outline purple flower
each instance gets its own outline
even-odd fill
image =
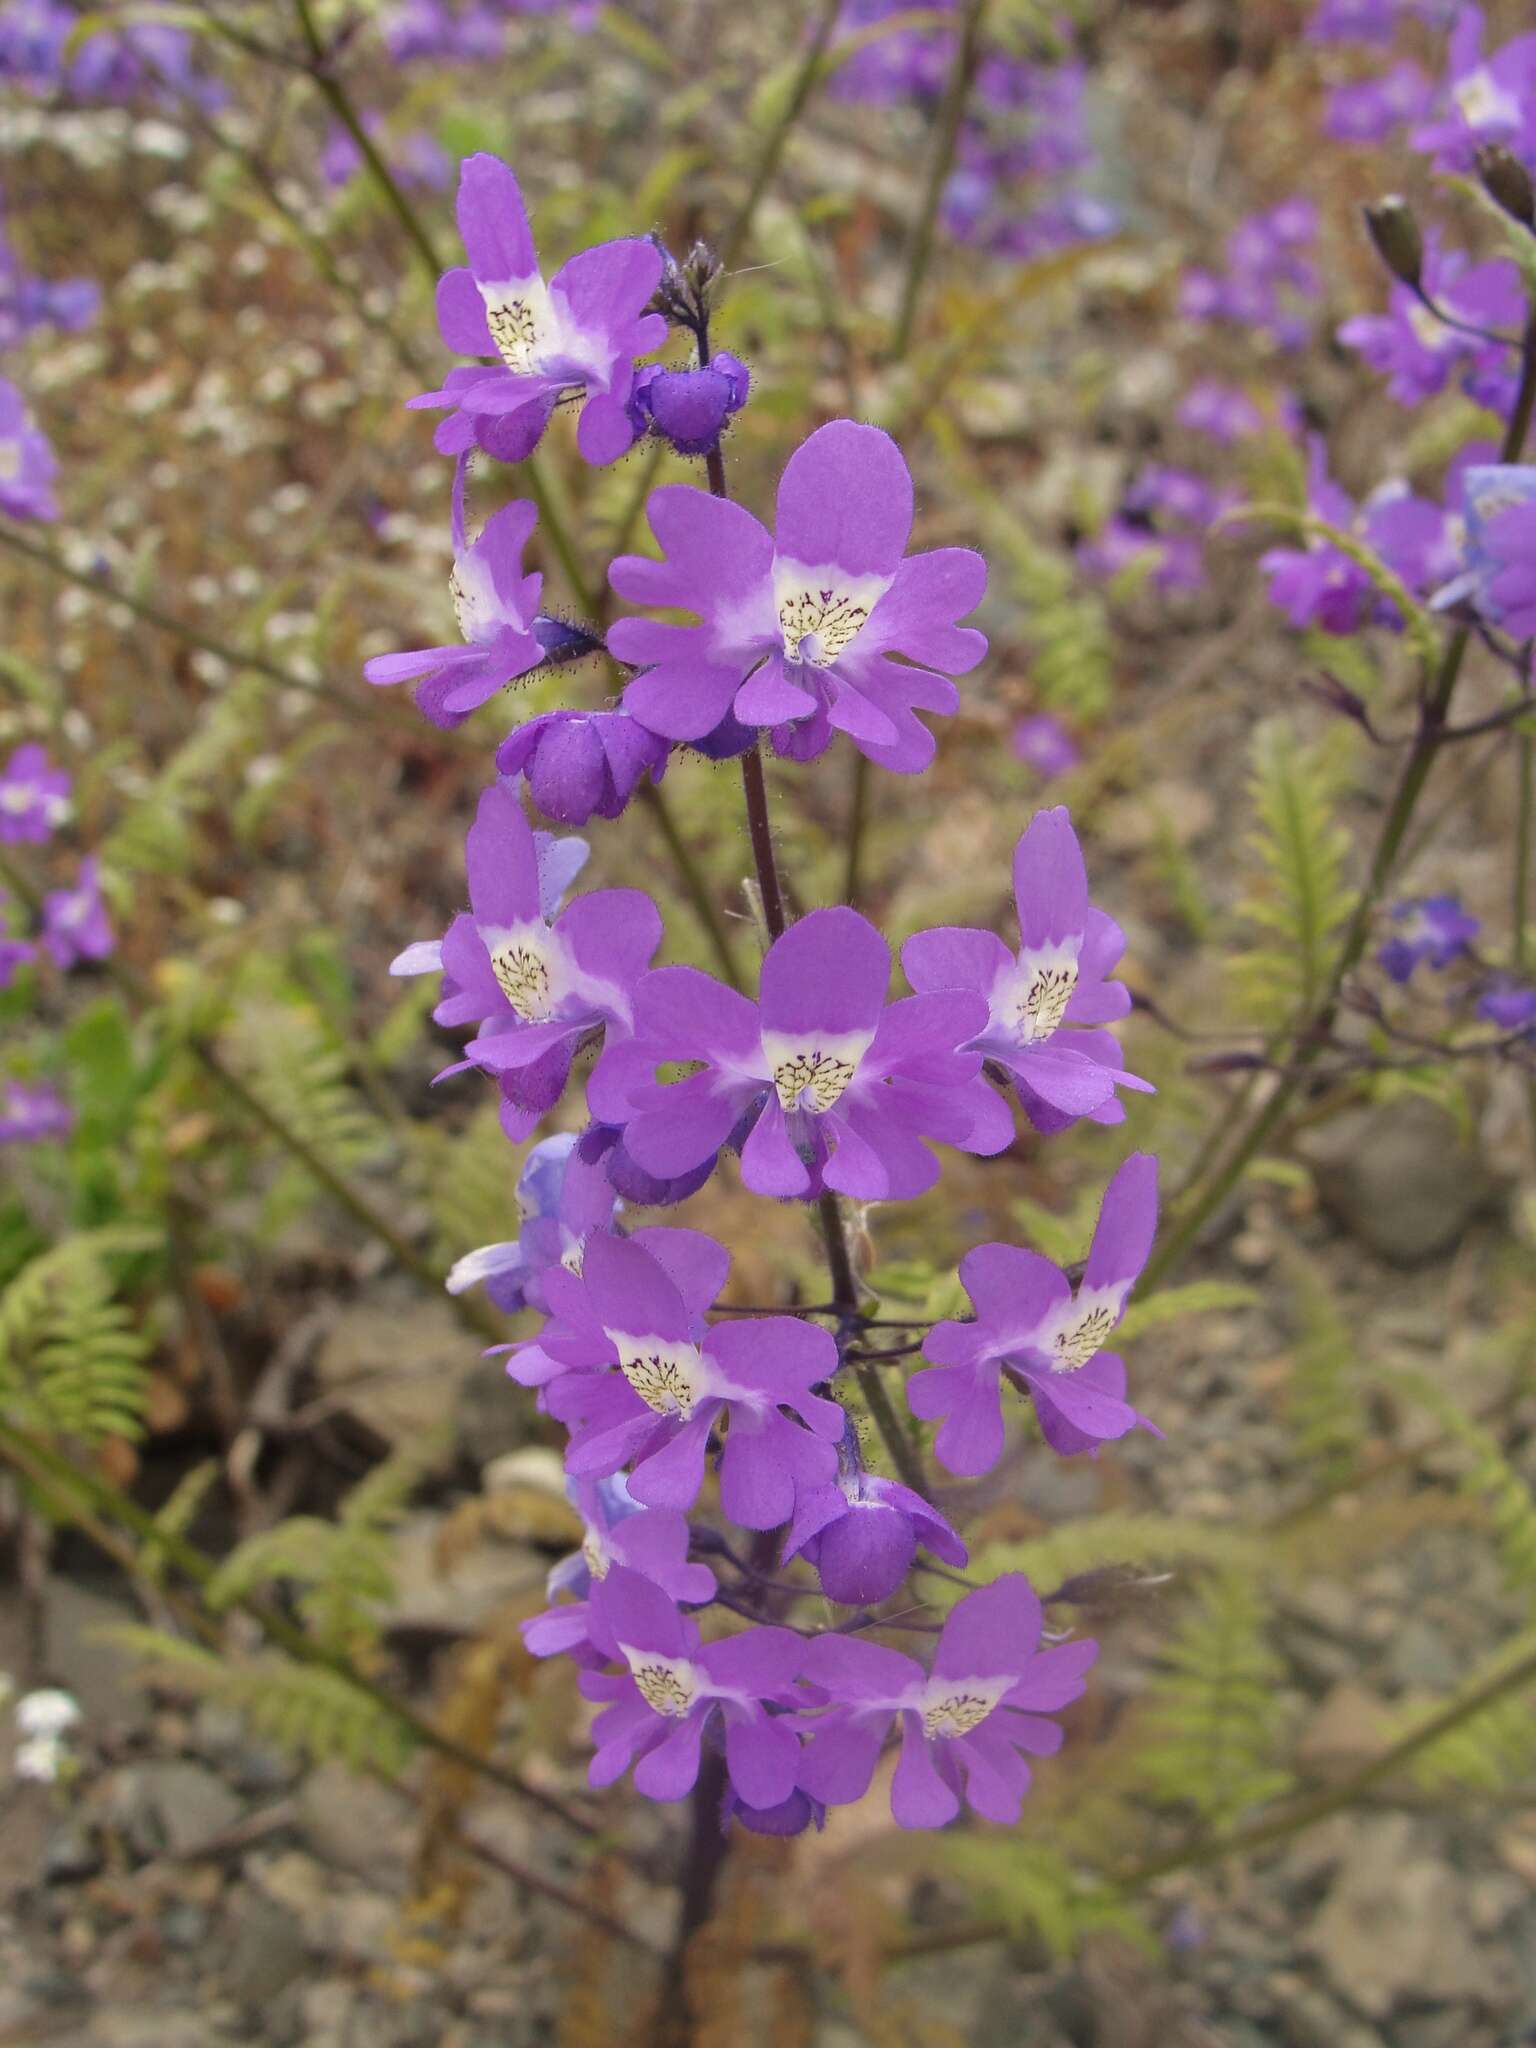
[[[73,1111],[47,1083],[28,1084],[13,1079],[0,1083],[0,1144],[45,1142],[67,1137],[75,1124]]]
[[[704,455],[717,450],[722,432],[731,417],[745,405],[751,380],[746,366],[731,353],[717,352],[706,367],[677,370],[654,364],[637,373],[630,399],[630,415],[637,435],[650,431],[664,439],[681,455]]]
[[[1124,934],[1112,917],[1089,904],[1085,865],[1065,806],[1037,813],[1014,849],[1014,890],[1022,945],[1016,955],[991,931],[957,927],[937,928],[914,935],[902,947],[902,964],[911,984],[922,993],[971,990],[986,1000],[986,1024],[966,1045],[1008,1073],[1029,1116],[1055,1129],[1084,1115],[1101,1124],[1123,1121],[1117,1086],[1151,1093],[1150,1084],[1121,1070],[1119,1047],[1109,1033],[1094,1028],[1127,1015],[1131,996],[1122,984],[1108,980],[1124,949]]]
[[[946,1519],[920,1495],[894,1481],[859,1470],[844,1470],[834,1482],[802,1490],[796,1497],[793,1521],[787,1534],[781,1563],[801,1554],[816,1568],[825,1597],[842,1604],[875,1605],[889,1597],[906,1578],[919,1544],[946,1563],[963,1568],[969,1553]]]
[[[638,1207],[665,1207],[681,1202],[707,1182],[715,1164],[712,1156],[686,1175],[658,1176],[647,1173],[635,1163],[624,1145],[622,1127],[593,1122],[589,1123],[577,1142],[582,1158],[591,1163],[601,1163],[613,1189],[622,1200]]]
[[[1205,379],[1191,387],[1179,404],[1174,417],[1180,425],[1227,445],[1260,432],[1264,425],[1263,413],[1242,388]]]
[[[585,824],[593,815],[612,820],[621,815],[642,780],[661,781],[670,752],[668,743],[622,710],[584,711],[561,709],[530,719],[510,733],[496,754],[496,766],[503,775],[524,775],[536,806],[547,817],[572,825]]]
[[[1416,593],[1432,589],[1457,567],[1459,559],[1459,522],[1446,508],[1411,492],[1404,483],[1389,483],[1380,487],[1365,503],[1359,522],[1368,543],[1408,588]],[[1394,625],[1398,622],[1396,608],[1378,598],[1375,612],[1379,622]]]
[[[470,266],[447,272],[438,285],[439,324],[446,347],[465,355],[500,357],[499,365],[450,371],[443,388],[408,401],[412,407],[453,408],[434,438],[439,451],[457,454],[477,445],[503,460],[522,460],[535,449],[557,402],[572,391],[585,395],[576,440],[587,461],[604,465],[625,452],[636,435],[628,410],[635,358],[659,346],[666,337],[666,320],[645,310],[661,278],[662,255],[649,239],[616,240],[579,252],[546,283],[539,268],[520,188],[510,168],[483,152],[464,160],[456,212]]]
[[[1008,1574],[960,1599],[946,1620],[927,1673],[915,1659],[858,1637],[827,1633],[814,1639],[804,1650],[804,1675],[837,1703],[813,1726],[799,1772],[803,1790],[830,1805],[850,1804],[865,1795],[890,1726],[899,1717],[903,1743],[892,1783],[891,1808],[898,1825],[908,1828],[942,1827],[959,1813],[963,1801],[985,1819],[1016,1824],[1032,1773],[1023,1756],[1054,1754],[1062,1742],[1060,1725],[1043,1717],[1081,1697],[1098,1645],[1085,1639],[1041,1651],[1042,1604],[1022,1574]]]
[[[1436,87],[1418,65],[1406,59],[1394,65],[1379,76],[1335,87],[1330,93],[1323,121],[1324,132],[1335,140],[1362,145],[1380,144],[1406,123],[1422,119],[1431,108]]]
[[[750,1832],[769,1837],[783,1839],[798,1836],[813,1825],[818,1831],[825,1825],[826,1806],[798,1788],[786,1799],[766,1808],[749,1806],[728,1788],[721,1812],[722,1826],[726,1827],[732,1819],[739,1820]]]
[[[1447,104],[1442,117],[1415,128],[1410,139],[1414,149],[1433,155],[1436,170],[1464,171],[1470,168],[1476,148],[1483,143],[1504,143],[1529,163],[1536,163],[1536,32],[1519,35],[1485,60],[1482,51],[1484,16],[1482,8],[1468,5],[1458,8],[1448,47]]]
[[[838,1350],[830,1333],[792,1317],[767,1316],[705,1327],[702,1315],[723,1284],[730,1259],[715,1241],[696,1232],[652,1228],[627,1239],[601,1235],[590,1240],[581,1275],[551,1272],[545,1282],[552,1315],[538,1338],[514,1350],[509,1370],[522,1384],[542,1385],[545,1408],[572,1428],[565,1466],[573,1477],[607,1476],[630,1464],[629,1491],[644,1505],[687,1509],[700,1491],[711,1432],[720,1421],[730,1424],[719,1462],[720,1499],[725,1514],[742,1528],[775,1528],[790,1520],[798,1489],[825,1484],[837,1470],[835,1444],[846,1424],[841,1407],[811,1390],[838,1371]]]
[[[449,586],[464,646],[437,646],[370,659],[364,666],[365,678],[379,687],[419,678],[414,699],[427,717],[440,728],[453,729],[500,690],[544,661],[547,653],[534,629],[543,576],[523,573],[522,555],[537,518],[532,504],[516,499],[493,514],[476,540],[468,545],[462,521],[462,472],[454,496],[455,563]]]
[[[1317,232],[1317,210],[1310,201],[1295,195],[1241,222],[1227,241],[1225,271],[1220,274],[1200,268],[1184,272],[1179,305],[1185,317],[1197,320],[1224,320],[1256,329],[1287,350],[1305,342],[1310,326],[1297,305],[1317,298],[1319,281],[1306,252]]]
[[[1388,393],[1401,404],[1412,406],[1443,391],[1454,372],[1492,394],[1487,379],[1507,379],[1508,348],[1467,334],[1438,319],[1405,284],[1392,287],[1388,313],[1358,315],[1340,325],[1337,338],[1388,379]],[[1498,332],[1518,328],[1523,318],[1523,297],[1516,265],[1502,258],[1470,267],[1461,251],[1441,252],[1431,244],[1426,251],[1424,282],[1427,294],[1458,319]]]
[[[1149,1154],[1135,1153],[1125,1160],[1108,1185],[1082,1281],[1075,1293],[1063,1272],[1038,1253],[992,1242],[972,1250],[960,1265],[960,1277],[976,1311],[976,1321],[942,1321],[931,1333],[923,1349],[934,1365],[911,1376],[906,1389],[912,1412],[925,1420],[944,1419],[935,1441],[935,1453],[949,1471],[968,1476],[988,1471],[1003,1450],[1001,1379],[1004,1372],[1032,1397],[1046,1442],[1063,1456],[1088,1451],[1137,1427],[1162,1434],[1125,1401],[1126,1371],[1122,1358],[1099,1348],[1123,1316],[1125,1303],[1151,1247],[1157,1217],[1157,1163]]]
[[[34,423],[18,388],[0,377],[0,512],[17,519],[53,520],[59,515],[52,489],[58,466],[49,443]]]
[[[986,571],[980,555],[951,547],[903,559],[914,513],[911,476],[896,444],[877,428],[837,420],[817,430],[790,458],[778,489],[775,536],[741,507],[689,486],[664,486],[649,497],[649,518],[665,560],[623,555],[610,568],[612,588],[627,601],[695,612],[701,623],[686,627],[630,617],[614,624],[607,641],[615,656],[646,668],[625,692],[625,707],[646,726],[670,739],[692,741],[709,734],[730,713],[748,727],[773,727],[779,748],[810,759],[841,729],[874,762],[901,772],[920,772],[932,757],[935,744],[914,709],[953,713],[959,700],[951,675],[969,672],[986,652],[984,636],[955,624],[982,600]]]
[[[589,1105],[600,1120],[624,1124],[627,1150],[644,1170],[664,1175],[688,1171],[715,1154],[747,1116],[754,1119],[742,1149],[742,1180],[757,1194],[810,1198],[829,1187],[863,1200],[911,1199],[935,1183],[939,1168],[923,1137],[987,1155],[1004,1149],[1014,1133],[1006,1106],[980,1076],[981,1054],[961,1050],[986,1024],[986,1004],[970,992],[925,993],[886,1005],[891,953],[875,926],[853,910],[841,906],[812,911],[774,942],[763,961],[758,1004],[686,965],[663,968],[647,976],[637,992],[635,1039],[606,1053],[589,1080]],[[690,1077],[664,1085],[653,1078],[656,1068],[676,1061],[698,1063]]]
[[[1157,590],[1201,589],[1206,581],[1200,543],[1191,535],[1160,533],[1142,521],[1124,518],[1117,514],[1108,519],[1097,535],[1077,548],[1077,561],[1086,574],[1109,579],[1138,568]]]
[[[0,843],[45,843],[68,814],[72,782],[67,772],[52,765],[43,747],[31,741],[17,748],[0,771]]]
[[[1341,549],[1320,538],[1311,538],[1303,548],[1284,547],[1267,550],[1258,564],[1268,580],[1268,598],[1297,629],[1317,625],[1327,632],[1342,637],[1356,632],[1370,617],[1376,602],[1369,574]],[[1309,445],[1309,511],[1338,529],[1348,530],[1357,523],[1354,505],[1328,474],[1326,449],[1320,437],[1312,436]]]
[[[723,1724],[726,1767],[731,1785],[743,1803],[755,1809],[772,1809],[793,1798],[801,1752],[795,1725],[782,1711],[798,1704],[794,1688],[807,1647],[790,1629],[757,1626],[709,1645],[660,1588],[619,1564],[593,1590],[590,1604],[593,1639],[625,1669],[618,1676],[583,1672],[578,1681],[583,1697],[605,1704],[592,1729],[596,1749],[588,1781],[599,1789],[615,1782],[633,1763],[635,1788],[654,1800],[684,1798],[697,1780],[703,1736],[717,1716]]]
[[[1160,512],[1189,526],[1204,528],[1214,523],[1233,502],[1233,493],[1219,490],[1201,476],[1163,464],[1150,464],[1145,466],[1127,488],[1122,503],[1128,512],[1139,514]]]
[[[363,115],[363,126],[371,138],[379,144],[391,170],[401,184],[435,191],[445,189],[451,181],[452,163],[436,140],[428,132],[417,130],[406,133],[396,142],[385,143],[383,119],[375,112]],[[363,153],[347,129],[337,124],[328,129],[319,157],[320,176],[327,186],[334,190],[347,186],[363,166]]]
[[[79,278],[51,281],[25,271],[0,228],[0,349],[13,346],[37,329],[50,326],[73,332],[88,326],[99,310],[100,289],[91,279]]]
[[[1064,726],[1050,713],[1036,713],[1019,720],[1014,727],[1011,742],[1015,754],[1035,770],[1042,779],[1049,780],[1069,772],[1079,764],[1081,757],[1080,749]]]
[[[613,1229],[618,1203],[603,1164],[579,1156],[577,1135],[563,1132],[540,1142],[527,1155],[515,1190],[523,1222],[517,1241],[486,1246],[460,1257],[446,1278],[447,1291],[456,1295],[483,1281],[494,1305],[509,1315],[526,1306],[544,1309],[543,1275],[554,1265],[578,1271],[592,1232]]]
[[[1438,971],[1447,967],[1465,952],[1480,929],[1479,920],[1464,912],[1456,896],[1448,895],[1393,903],[1390,914],[1398,929],[1377,953],[1377,961],[1394,982],[1406,983],[1420,962]]]
[[[712,1600],[717,1586],[713,1572],[705,1565],[686,1561],[691,1536],[685,1516],[676,1510],[643,1507],[630,1494],[622,1474],[595,1481],[571,1480],[566,1491],[586,1527],[581,1549],[551,1568],[546,1589],[552,1601],[563,1592],[572,1599],[520,1624],[525,1644],[533,1655],[574,1654],[599,1666],[604,1657],[590,1645],[588,1601],[593,1584],[601,1582],[615,1564],[636,1572],[681,1605],[700,1605]]]
[[[628,889],[587,892],[556,914],[560,896],[586,856],[584,843],[534,834],[514,792],[499,784],[483,792],[465,847],[471,910],[455,918],[439,946],[429,942],[408,948],[392,965],[392,973],[443,972],[443,994],[433,1016],[441,1026],[476,1025],[479,1032],[465,1049],[465,1060],[502,1079],[504,1127],[515,1140],[526,1137],[563,1091],[575,1053],[587,1039],[604,1032],[626,1036],[631,1026],[633,989],[661,940],[661,919],[646,893]]]
[[[1467,600],[1487,624],[1505,629],[1517,641],[1536,635],[1536,465],[1471,463],[1460,472],[1463,520],[1462,573],[1436,593],[1430,602],[1437,610]]]
[[[1536,1025],[1536,989],[1514,983],[1506,978],[1491,984],[1480,996],[1476,1006],[1478,1015],[1507,1033],[1528,1034]]]
[[[96,856],[82,860],[74,886],[46,894],[43,903],[41,941],[61,970],[67,970],[83,960],[100,961],[113,951],[114,937],[100,892]]]
[[[474,63],[499,58],[505,47],[507,22],[481,0],[467,0],[463,5],[450,4],[450,0],[396,0],[382,19],[382,33],[391,57],[400,64],[426,59],[454,63]]]
[[[1382,45],[1391,43],[1402,11],[1400,0],[1320,0],[1304,30],[1307,41],[1326,44],[1356,43]]]

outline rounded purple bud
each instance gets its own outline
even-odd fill
[[[669,441],[679,455],[705,455],[716,451],[726,421],[745,404],[750,384],[750,374],[738,358],[726,352],[718,352],[706,367],[675,371],[656,364],[637,374],[630,399],[630,415],[638,433],[649,429]]]
[[[620,710],[590,712],[559,710],[533,718],[514,730],[497,750],[496,763],[502,775],[524,774],[535,804],[546,817],[564,824],[582,825],[594,815],[611,820],[620,816],[647,772],[653,782],[660,782],[668,758],[669,744]]]
[[[815,1563],[825,1595],[837,1603],[856,1606],[873,1605],[889,1597],[901,1584],[910,1569],[918,1543],[912,1519],[900,1509],[883,1501],[850,1501],[848,1512],[821,1530],[815,1542]]]
[[[770,1808],[751,1808],[731,1789],[726,1794],[721,1813],[722,1825],[727,1827],[732,1817],[755,1834],[780,1838],[796,1837],[813,1824],[819,1831],[825,1824],[826,1806],[798,1788],[785,1800]]]

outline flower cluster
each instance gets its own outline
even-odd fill
[[[435,1022],[464,1036],[450,1075],[476,1070],[494,1084],[507,1137],[522,1144],[581,1086],[585,1125],[538,1138],[522,1161],[517,1237],[465,1254],[447,1283],[541,1320],[504,1346],[510,1376],[565,1433],[567,1488],[584,1540],[550,1575],[550,1606],[524,1629],[534,1654],[570,1656],[596,1716],[591,1780],[674,1800],[696,1785],[707,1753],[725,1774],[721,1822],[791,1834],[865,1794],[888,1736],[900,1733],[890,1800],[902,1826],[943,1825],[966,1803],[989,1819],[1016,1820],[1032,1755],[1049,1754],[1096,1651],[1089,1641],[1043,1647],[1042,1603],[1016,1574],[977,1588],[955,1604],[924,1663],[859,1635],[916,1573],[953,1573],[969,1560],[961,1535],[926,1492],[916,1424],[937,1423],[936,1456],[962,1476],[990,1469],[1005,1451],[1004,1378],[1027,1398],[1015,1418],[1064,1456],[1153,1425],[1128,1404],[1124,1362],[1106,1347],[1148,1250],[1157,1212],[1155,1162],[1135,1153],[1115,1177],[1080,1285],[1028,1249],[989,1243],[960,1266],[977,1311],[883,1357],[861,1294],[840,1204],[910,1200],[938,1182],[943,1148],[996,1157],[1019,1132],[1118,1122],[1146,1082],[1127,1069],[1111,1027],[1129,1011],[1119,926],[1090,900],[1083,855],[1066,809],[1042,810],[1017,839],[1013,872],[1017,940],[980,925],[920,930],[899,948],[908,992],[892,992],[893,949],[870,919],[843,903],[781,917],[775,869],[762,958],[748,988],[657,958],[665,933],[656,904],[637,888],[575,889],[588,846],[535,827],[524,802],[560,823],[615,817],[679,745],[761,766],[761,747],[806,762],[843,736],[873,765],[920,774],[936,745],[919,713],[952,714],[987,641],[964,621],[984,597],[985,563],[965,547],[910,553],[915,491],[905,458],[889,435],[848,419],[821,425],[788,457],[771,528],[724,495],[720,431],[749,394],[745,369],[707,342],[716,261],[701,249],[679,264],[649,240],[619,240],[574,255],[545,282],[513,173],[480,155],[463,165],[458,208],[469,264],[443,278],[437,306],[447,345],[494,363],[455,370],[425,402],[449,412],[436,441],[454,460],[452,592],[461,641],[371,659],[370,682],[414,681],[424,715],[451,727],[520,678],[600,642],[540,612],[541,578],[522,569],[535,508],[510,498],[470,540],[465,508],[470,453],[520,460],[571,400],[580,454],[604,464],[651,430],[708,461],[712,488],[658,487],[645,508],[658,552],[618,557],[608,582],[629,606],[604,643],[629,677],[617,706],[557,709],[512,727],[466,837],[467,905],[441,937],[406,947],[393,971],[441,976]],[[699,1190],[728,1156],[748,1193],[802,1206],[827,1235],[835,1304],[750,1309],[731,1301],[731,1253],[705,1232],[637,1219]],[[889,1474],[870,1463],[863,1376],[922,1349],[931,1362],[907,1381],[911,1430],[884,1408]],[[696,367],[638,366],[672,322],[694,336]],[[1146,502],[1189,511],[1187,483],[1170,471],[1145,478]],[[1043,728],[1033,740],[1043,773],[1065,766],[1066,735]],[[796,1622],[796,1597],[817,1587],[842,1621]]]
[[[61,972],[106,958],[114,948],[114,936],[102,896],[98,860],[90,855],[80,862],[73,880],[44,894],[35,930],[24,928],[24,916],[0,893],[0,994],[44,959]],[[68,774],[54,765],[41,745],[29,742],[19,746],[0,766],[0,845],[43,845],[69,816],[71,784]],[[66,1136],[73,1122],[70,1111],[48,1083],[0,1074],[0,1142],[38,1142]]]

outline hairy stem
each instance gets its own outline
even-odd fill
[[[1236,1186],[1249,1165],[1285,1119],[1328,1040],[1345,985],[1366,950],[1377,908],[1399,858],[1403,842],[1444,740],[1447,715],[1472,637],[1470,625],[1462,624],[1453,631],[1421,707],[1419,727],[1382,826],[1365,883],[1347,927],[1320,1002],[1300,1028],[1294,1061],[1249,1125],[1241,1131],[1202,1189],[1189,1193],[1182,1210],[1145,1269],[1142,1286],[1149,1291],[1167,1281],[1182,1262],[1204,1226]],[[1536,308],[1534,304],[1525,327],[1520,384],[1499,457],[1503,463],[1517,461],[1522,451],[1536,402]]]

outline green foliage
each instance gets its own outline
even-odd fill
[[[1202,1280],[1162,1289],[1144,1300],[1133,1300],[1127,1309],[1116,1335],[1116,1342],[1127,1342],[1149,1330],[1171,1322],[1181,1322],[1194,1315],[1252,1307],[1260,1299],[1255,1289],[1243,1283],[1214,1280]]]
[[[1456,1482],[1464,1495],[1478,1503],[1492,1523],[1508,1584],[1536,1604],[1536,1504],[1526,1478],[1512,1465],[1492,1431],[1467,1415],[1436,1380],[1417,1373],[1393,1372],[1387,1382],[1433,1414],[1443,1433],[1464,1456]]]
[[[310,1763],[344,1762],[359,1770],[374,1769],[392,1777],[401,1774],[416,1748],[409,1727],[368,1691],[328,1668],[272,1657],[240,1662],[153,1628],[122,1626],[109,1631],[110,1638],[143,1661],[148,1677],[235,1709],[255,1732]]]
[[[1258,934],[1233,960],[1238,989],[1249,1011],[1267,1026],[1279,1026],[1312,1008],[1326,985],[1334,938],[1351,912],[1352,898],[1346,879],[1349,836],[1333,815],[1333,800],[1342,775],[1338,745],[1304,745],[1286,722],[1275,718],[1260,725],[1253,738],[1250,790],[1255,823],[1248,842],[1257,864],[1238,911]]]
[[[1285,1407],[1300,1459],[1324,1483],[1349,1468],[1366,1433],[1367,1421],[1360,1387],[1358,1349],[1353,1328],[1323,1273],[1310,1262],[1296,1261],[1293,1293],[1297,1330]]]
[[[1536,1678],[1500,1695],[1439,1737],[1412,1760],[1414,1781],[1431,1792],[1465,1791],[1488,1794],[1504,1794],[1536,1782]],[[1446,1705],[1451,1708],[1500,1680],[1536,1654],[1536,1636],[1527,1631],[1505,1644],[1471,1675]]]
[[[1104,715],[1113,697],[1114,643],[1107,608],[1098,593],[1083,588],[1070,558],[1035,539],[1022,523],[995,505],[991,536],[1011,591],[1025,610],[1024,632],[1031,649],[1030,680],[1040,702],[1051,709],[1089,722]]]
[[[1121,1934],[1152,1956],[1158,1946],[1135,1909],[1106,1882],[1074,1868],[1057,1850],[1041,1842],[1004,1840],[993,1836],[961,1835],[944,1842],[944,1865],[974,1888],[982,1909],[996,1916],[1016,1935],[1036,1932],[1055,1959],[1067,1960],[1089,1935],[1109,1929]]]
[[[1149,1739],[1138,1760],[1138,1777],[1158,1801],[1190,1807],[1212,1824],[1228,1821],[1287,1790],[1290,1775],[1276,1766],[1288,1715],[1278,1689],[1285,1667],[1265,1638],[1266,1609],[1253,1574],[1235,1570],[1211,1574],[1164,1655],[1161,1669],[1148,1690]]]
[[[1221,1565],[1253,1572],[1261,1570],[1266,1547],[1262,1538],[1225,1524],[1159,1514],[1112,1511],[1065,1522],[1041,1535],[1018,1542],[989,1544],[973,1557],[969,1576],[982,1583],[1008,1572],[1021,1571],[1046,1595],[1069,1580],[1106,1569],[1136,1567],[1154,1575],[1176,1565]],[[938,1604],[952,1604],[965,1590],[939,1581],[929,1596]]]
[[[349,1654],[377,1637],[378,1616],[391,1598],[394,1584],[389,1534],[403,1514],[423,1466],[423,1449],[395,1453],[350,1491],[334,1522],[311,1516],[293,1516],[242,1541],[225,1558],[204,1590],[210,1610],[221,1613],[251,1594],[276,1583],[304,1588],[298,1611],[317,1642],[326,1649]]]
[[[16,1425],[44,1437],[67,1436],[91,1445],[113,1436],[133,1438],[140,1433],[144,1400],[147,1339],[119,1295],[108,1256],[150,1248],[156,1240],[143,1232],[103,1231],[73,1235],[29,1260],[0,1295],[0,1404]]]
[[[198,853],[194,828],[201,818],[223,807],[250,759],[270,743],[270,708],[274,685],[265,678],[249,674],[230,684],[220,696],[204,707],[190,736],[157,773],[147,789],[124,812],[100,849],[107,876],[143,873],[181,877],[190,873]]]
[[[515,1189],[522,1156],[511,1149],[501,1128],[496,1103],[483,1103],[463,1129],[454,1134],[439,1126],[414,1126],[412,1132],[436,1233],[438,1256],[449,1263],[473,1248],[514,1238],[520,1225]]]
[[[1029,1246],[1059,1265],[1068,1265],[1086,1256],[1103,1195],[1102,1186],[1090,1183],[1077,1191],[1068,1210],[1064,1213],[1049,1208],[1030,1197],[1016,1196],[1010,1205],[1010,1212],[1022,1231]]]

